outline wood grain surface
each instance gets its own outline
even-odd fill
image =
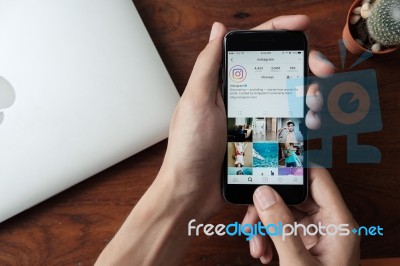
[[[116,232],[128,214],[152,182],[160,167],[166,149],[167,141],[163,141],[56,196],[0,224],[0,265],[92,265],[100,253]],[[337,67],[337,72],[345,72],[358,57],[349,54],[342,70],[338,44],[351,0],[262,0],[243,1],[239,0],[222,1],[210,0],[133,0],[178,90],[182,94],[196,58],[208,41],[209,31],[214,21],[220,21],[230,29],[248,29],[273,17],[285,14],[305,14],[310,16],[313,22],[312,27],[307,31],[311,48],[322,51]],[[351,211],[360,225],[381,225],[384,229],[384,237],[366,237],[362,239],[362,258],[400,257],[398,245],[400,238],[400,125],[398,121],[400,106],[400,53],[375,56],[351,70],[375,69],[377,73],[383,126],[383,131],[359,135],[359,143],[372,145],[381,149],[382,159],[381,164],[346,164],[346,137],[333,137],[333,167],[330,171]],[[248,244],[243,238],[227,237],[207,237],[203,235],[196,238],[183,261],[183,265],[258,265],[259,261],[249,255]],[[222,212],[209,222],[214,224],[241,221],[246,207],[227,205]]]

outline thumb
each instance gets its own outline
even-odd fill
[[[308,252],[301,239],[298,235],[294,235],[293,228],[294,220],[293,216],[289,209],[277,192],[269,186],[260,186],[255,191],[253,197],[254,204],[260,219],[265,226],[272,224],[277,225],[282,222],[282,235],[270,236],[275,246],[278,253],[281,265],[306,265],[310,262],[311,256]]]
[[[212,27],[208,44],[198,56],[189,80],[187,88],[185,89],[185,93],[195,94],[193,95],[198,100],[210,100],[210,97],[215,99],[218,88],[219,72],[222,61],[223,39],[226,32],[225,26],[219,22],[215,22]]]

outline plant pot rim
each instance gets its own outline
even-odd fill
[[[355,41],[355,39],[350,30],[350,19],[353,11],[355,7],[359,5],[362,1],[363,0],[355,0],[349,9],[347,14],[346,23],[343,32],[342,37],[346,47],[349,51],[353,53],[360,54],[363,52],[367,52],[375,54],[385,54],[390,53],[395,51],[400,47],[395,47],[386,49],[378,52],[374,52],[371,50],[365,48]],[[348,45],[356,46],[351,49],[351,51],[348,47]],[[344,37],[346,36],[348,36],[353,39],[350,40],[346,40],[348,39]],[[348,31],[348,33],[347,34],[344,32]]]

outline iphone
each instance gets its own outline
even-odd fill
[[[308,69],[307,59],[308,55],[307,38],[303,32],[293,31],[231,31],[224,38],[224,56],[222,74],[223,95],[227,112],[227,138],[226,153],[223,169],[223,196],[229,202],[237,204],[252,204],[252,197],[255,189],[261,185],[268,185],[274,188],[288,204],[299,204],[307,198],[307,132],[305,124],[306,107],[305,102],[305,86]]]

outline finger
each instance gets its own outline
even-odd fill
[[[312,200],[309,196],[307,200],[299,205],[289,207],[290,210],[294,217],[297,222],[303,225],[307,228],[310,224],[314,224],[315,220],[314,214],[318,213],[319,208]],[[311,235],[306,233],[302,227],[299,227],[297,233],[300,237],[305,247],[308,249],[312,248],[319,240],[319,234]]]
[[[266,238],[260,235],[254,235],[249,242],[250,249],[250,253],[252,256],[253,257],[258,259],[259,258],[264,254],[267,248],[266,242]]]
[[[351,214],[346,205],[342,197],[340,192],[337,187],[328,171],[323,168],[310,168],[309,174],[310,190],[310,194],[312,198],[319,207],[321,211],[325,213],[330,215],[331,219],[335,220],[339,223],[347,222],[352,223],[353,219]]]
[[[315,220],[314,215],[318,213],[320,207],[315,203],[311,197],[307,197],[307,199],[301,204],[289,207],[294,217],[297,222],[303,225],[307,228],[310,224],[314,224]],[[312,248],[319,240],[319,234],[314,235],[306,234],[305,233],[302,227],[299,227],[298,235],[300,236],[304,246],[308,249]]]
[[[252,29],[257,30],[292,30],[303,31],[309,28],[310,22],[310,20],[308,16],[302,15],[285,15],[287,16],[282,16],[276,17]]]
[[[323,98],[321,92],[319,91],[319,87],[317,83],[313,83],[308,86],[308,87],[306,99],[306,103],[309,109],[315,112],[319,112],[322,110],[323,102]]]
[[[256,224],[259,220],[258,214],[254,206],[253,205],[249,205],[245,216],[242,222],[243,226],[245,224]],[[246,228],[246,230],[251,230],[248,228]]]
[[[319,87],[317,83],[313,83],[308,86],[308,87],[306,99],[306,104],[310,110],[308,112],[306,116],[306,127],[312,130],[316,130],[320,128],[321,124],[321,119],[319,114],[317,113],[322,110],[323,102],[323,98],[319,90]]]
[[[255,258],[260,258],[261,261],[267,261],[268,259],[268,263],[272,258],[272,250],[270,242],[269,242],[267,237],[263,237],[259,235],[255,235],[250,241],[249,245],[250,247],[250,251],[251,255]],[[259,222],[259,218],[256,209],[252,204],[248,208],[246,215],[243,220],[242,224],[255,224]],[[246,226],[245,231],[249,232],[251,230],[247,227]],[[263,259],[261,258],[264,257]]]
[[[310,234],[305,231],[303,227],[298,227],[297,233],[300,237],[304,246],[308,249],[309,249],[316,245],[318,242],[320,238],[320,233],[314,234]],[[303,225],[306,229],[310,225],[314,226],[317,219],[315,217],[311,216],[304,216],[304,217],[298,220],[298,223]]]
[[[294,217],[297,222],[303,225],[307,228],[310,224],[314,224],[316,218],[313,216],[318,212],[319,208],[311,198],[312,197],[308,197],[304,202],[298,205],[289,207]],[[307,234],[302,227],[299,227],[297,232],[301,239],[305,247],[308,249],[312,248],[319,240],[319,234]]]
[[[321,118],[319,114],[311,110],[309,110],[306,115],[305,121],[306,125],[306,127],[312,130],[316,130],[320,128],[321,124]]]
[[[332,178],[326,169],[322,168],[312,168],[309,175],[310,181],[310,188],[311,196],[320,209],[316,215],[317,219],[323,221],[327,224],[348,224],[350,229],[357,226],[355,221],[347,207],[341,195]],[[360,237],[350,233],[350,235],[343,237],[339,235],[329,236],[321,236],[322,241],[329,241],[331,248],[333,254],[343,254],[342,258],[348,257],[353,258],[353,262],[346,262],[350,265],[356,264],[356,259],[359,258],[359,247]],[[320,254],[323,250],[324,245],[315,245],[310,250],[310,254]],[[338,264],[343,264],[342,262],[338,261]]]
[[[335,68],[333,64],[320,52],[318,52],[314,50],[312,50],[309,55],[309,65],[310,69],[316,76],[321,77],[326,77],[331,75],[335,72]]]
[[[216,97],[218,88],[219,72],[222,60],[223,40],[226,30],[225,26],[219,22],[215,22],[212,27],[209,42],[203,51],[199,54],[188,82],[187,88],[185,90],[185,94],[193,94],[196,100],[201,101],[203,100],[208,101]]]
[[[273,259],[268,259],[270,258],[266,256],[262,256],[260,259],[260,260],[262,264],[266,264],[271,263],[269,262]]]
[[[269,238],[265,238],[266,240],[266,248],[264,253],[260,258],[261,263],[266,264],[267,264],[271,261],[273,257],[272,246],[270,242]]]
[[[260,235],[255,235],[249,242],[250,249],[250,253],[254,258],[258,258],[262,261],[261,262],[265,264],[270,262],[272,260],[273,254],[271,246],[267,237],[264,237]]]
[[[258,215],[265,226],[272,224],[279,225],[281,222],[283,226],[281,237],[280,235],[270,236],[275,246],[282,264],[286,259],[287,264],[295,261],[299,264],[306,264],[310,260],[310,256],[307,250],[303,244],[299,236],[294,234],[290,234],[287,230],[289,225],[293,225],[294,219],[289,209],[277,192],[275,192],[270,186],[260,186],[254,192],[253,199]]]

